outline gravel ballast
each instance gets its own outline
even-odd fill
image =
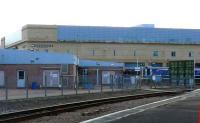
[[[23,123],[78,123],[82,121],[83,121],[97,117],[111,113],[122,110],[127,109],[129,109],[138,106],[153,102],[161,100],[172,97],[170,96],[165,96],[161,97],[157,97],[147,98],[135,100],[128,101],[116,103],[111,104],[107,104],[99,106],[89,108],[85,109],[81,109],[73,112],[68,112],[60,114],[56,116],[47,116],[31,120],[22,122]]]

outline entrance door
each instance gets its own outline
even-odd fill
[[[44,70],[43,75],[43,79],[44,77],[43,81],[44,79],[43,83],[45,86],[45,82],[46,80],[47,87],[59,87],[60,83],[59,78],[59,70]]]
[[[21,70],[17,71],[17,87],[22,88],[26,87],[25,86],[25,71]]]
[[[0,86],[4,86],[5,85],[4,76],[4,71],[0,71]]]

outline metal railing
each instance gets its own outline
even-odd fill
[[[110,76],[106,78],[96,76],[84,75],[80,75],[78,76],[62,76],[61,75],[60,80],[58,85],[53,87],[49,86],[48,82],[46,80],[43,84],[35,83],[37,85],[32,84],[31,86],[26,83],[24,88],[8,88],[7,85],[8,83],[5,78],[5,86],[0,88],[0,100],[19,99],[25,98],[42,97],[52,96],[67,95],[71,95],[87,93],[94,93],[111,92],[140,89],[159,88],[174,88],[172,87],[181,88],[194,88],[195,84],[194,80],[185,78],[186,79],[180,79],[164,78],[160,76],[156,76],[155,80],[151,77],[147,78],[143,78],[139,76],[122,75],[114,76]]]

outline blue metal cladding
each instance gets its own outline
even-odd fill
[[[87,42],[107,42],[128,43],[164,43],[183,44],[200,44],[200,29],[179,29],[159,28],[155,28],[135,27],[113,27],[83,26],[58,26],[57,29],[57,35],[58,41],[66,41]]]
[[[72,55],[72,54],[63,53],[47,52],[41,52],[37,51],[37,52],[21,50],[9,49],[0,49],[0,64],[78,64],[78,60],[77,56]]]

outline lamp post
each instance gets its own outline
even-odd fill
[[[96,72],[96,84],[99,85],[99,69],[100,63],[96,62],[97,67]],[[100,84],[101,89],[101,93],[102,91],[102,82],[100,83],[101,85]]]

